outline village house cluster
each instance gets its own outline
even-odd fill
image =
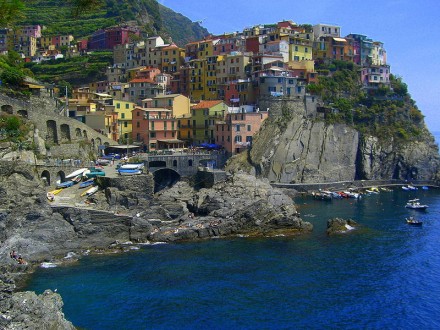
[[[88,40],[73,41],[73,36],[42,37],[40,26],[24,27],[21,32],[11,35],[0,29],[0,53],[4,48],[7,38],[14,38],[15,49],[30,60],[38,61],[48,54],[52,56],[64,46],[72,54],[80,54],[98,49],[113,49],[113,67],[107,68],[105,81],[98,81],[74,90],[72,98],[68,100],[65,115],[79,120],[116,141],[141,145],[148,151],[177,148],[194,145],[209,144],[223,147],[230,154],[239,153],[251,145],[253,136],[267,117],[270,109],[260,107],[260,101],[265,98],[282,98],[303,99],[307,97],[306,86],[315,83],[321,74],[332,74],[315,70],[316,64],[334,60],[353,62],[361,67],[359,75],[365,89],[375,89],[382,85],[389,86],[390,69],[383,44],[360,34],[352,34],[342,37],[340,26],[322,24],[312,25],[299,25],[291,21],[283,21],[275,24],[254,26],[238,32],[206,37],[202,40],[189,43],[182,48],[173,43],[166,43],[159,35],[142,39],[136,27],[120,26],[95,32]]]

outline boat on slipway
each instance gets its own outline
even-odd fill
[[[80,195],[81,197],[86,196],[90,196],[97,192],[99,188],[98,186],[94,186],[90,188],[84,192]]]
[[[90,186],[93,185],[93,184],[95,180],[95,178],[91,178],[93,179],[90,179],[86,181],[80,183],[79,188],[85,188]]]
[[[119,175],[138,175],[143,173],[141,169],[123,169],[121,168],[117,170],[117,171]]]
[[[75,177],[80,176],[88,169],[86,168],[83,168],[79,169],[69,174],[64,178],[68,179],[75,178]]]
[[[422,204],[419,201],[419,199],[412,199],[407,202],[405,206],[407,208],[418,210],[426,210],[428,207],[428,205]]]

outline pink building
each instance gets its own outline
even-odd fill
[[[216,123],[215,136],[215,143],[222,146],[229,154],[236,154],[242,152],[252,145],[253,136],[260,128],[263,122],[268,116],[268,112],[261,112],[233,113],[228,113],[226,116],[224,121],[220,121]]]
[[[30,37],[41,38],[41,26],[39,25],[29,25],[31,26],[26,26],[22,27],[22,33],[27,36]]]
[[[381,85],[390,85],[389,74],[390,76],[390,69],[389,65],[383,65],[377,66],[371,65],[371,66],[363,68],[361,72],[361,78],[362,84],[366,87],[375,88]]]
[[[166,149],[179,148],[183,148],[183,142],[177,139],[177,135],[178,127],[176,118],[172,116],[172,110],[161,108],[148,108],[136,107],[132,112],[132,137],[135,142],[141,143],[147,147],[149,151],[162,150]]]

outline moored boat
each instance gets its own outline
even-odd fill
[[[408,217],[410,218],[406,218],[406,220],[407,224],[415,226],[422,226],[423,222],[416,219],[412,217]]]
[[[122,168],[118,169],[118,174],[121,175],[137,175],[142,174],[142,170],[140,169],[120,169]]]
[[[144,168],[144,163],[134,163],[130,164],[125,164],[121,165],[117,168],[118,170],[121,169],[139,169],[137,170]]]
[[[409,200],[405,206],[407,208],[419,210],[424,210],[428,208],[428,205],[422,204],[419,201],[419,199],[411,199],[413,200]]]

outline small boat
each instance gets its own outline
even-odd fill
[[[408,186],[402,186],[402,189],[406,191],[413,191],[418,190],[418,188],[411,185],[406,185]]]
[[[375,190],[369,189],[364,190],[369,194],[379,194],[379,192]]]
[[[74,185],[74,182],[70,180],[68,181],[62,182],[56,185],[58,186],[55,187],[60,188],[66,188],[70,187]]]
[[[141,169],[120,169],[122,168],[118,169],[118,174],[121,175],[138,175],[143,173]]]
[[[80,182],[79,188],[85,188],[91,186],[93,184],[95,179],[93,178],[91,179],[90,179],[81,183]]]
[[[428,208],[428,205],[420,204],[419,199],[411,199],[413,200],[409,200],[405,206],[407,208],[409,208],[419,210],[424,210]]]
[[[73,178],[79,176],[81,176],[84,172],[85,170],[86,172],[87,168],[83,168],[79,169],[71,173],[64,178],[68,179]]]
[[[344,191],[344,195],[345,193],[347,197],[350,198],[358,199],[361,198],[361,194],[356,192],[348,191]]]
[[[97,164],[105,166],[110,164],[112,161],[111,159],[107,159],[101,158],[96,160]]]
[[[423,222],[416,219],[412,217],[408,217],[410,218],[406,218],[406,220],[407,224],[415,226],[422,226]]]
[[[429,190],[429,187],[427,186],[422,186],[422,189],[425,190]]]
[[[96,192],[97,192],[99,188],[98,186],[94,186],[90,188],[84,192],[80,195],[81,197],[86,196],[90,196]]]
[[[125,164],[121,165],[116,169],[140,169],[144,168],[144,163],[134,163],[132,164]]]
[[[98,176],[105,176],[105,172],[101,169],[95,167],[91,167],[93,168],[90,168],[84,172],[83,176],[87,177],[89,179],[94,178]]]
[[[386,187],[381,187],[380,190],[386,192],[390,192],[393,190]]]
[[[61,192],[63,189],[55,189],[57,190],[53,190],[48,193],[50,193],[54,195],[55,195]]]
[[[314,198],[315,199],[320,200],[331,201],[332,199],[332,195],[330,193],[321,191],[319,192],[313,192],[312,194]]]

